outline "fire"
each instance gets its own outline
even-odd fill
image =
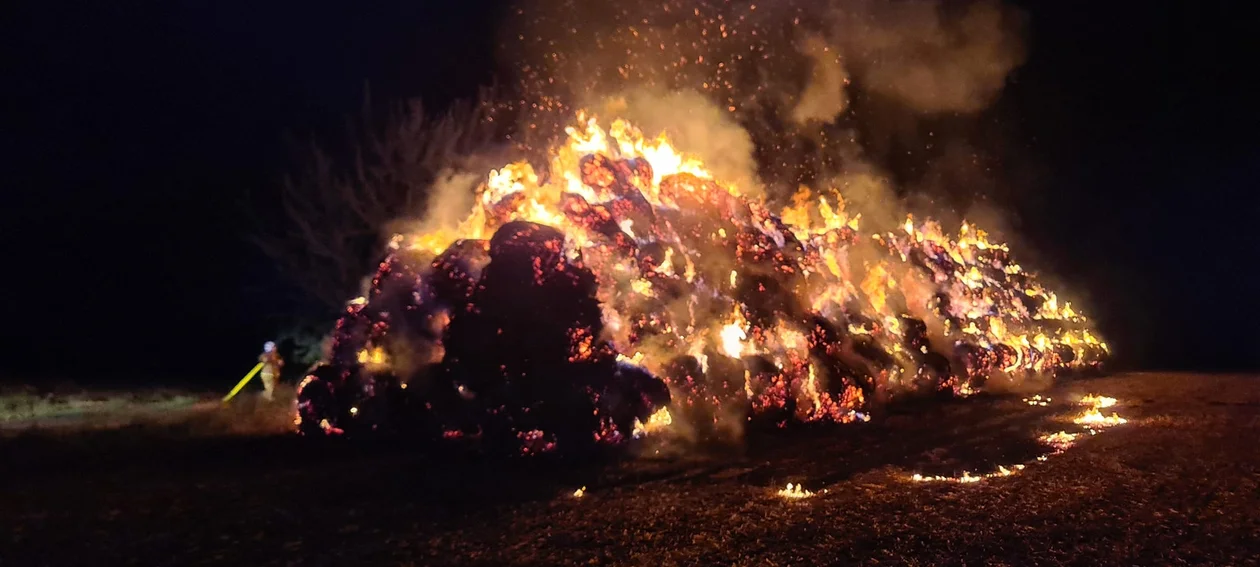
[[[1116,398],[1093,395],[1092,394],[1082,397],[1081,404],[1091,406],[1097,409],[1102,409],[1114,406],[1117,402]]]
[[[814,496],[816,493],[805,489],[799,484],[787,483],[786,487],[776,492],[777,495],[786,499],[793,500],[797,500],[809,498]]]
[[[672,428],[676,422],[734,414],[740,422],[769,414],[780,425],[789,419],[843,423],[861,419],[881,388],[900,394],[927,389],[966,395],[982,390],[985,380],[998,374],[1010,379],[1096,368],[1109,351],[1080,313],[1011,259],[1009,247],[967,222],[953,235],[934,220],[907,216],[898,230],[866,232],[838,189],[801,187],[776,216],[762,192],[718,179],[699,159],[676,147],[663,132],[647,135],[623,119],[605,122],[583,111],[541,162],[511,162],[488,172],[463,219],[439,230],[397,235],[369,293],[349,303],[334,335],[332,354],[326,385],[308,391],[375,396],[395,363],[379,345],[402,357],[391,337],[410,337],[423,352],[403,358],[444,367],[446,374],[464,376],[460,368],[502,355],[494,345],[459,357],[449,336],[463,320],[481,316],[491,270],[523,270],[491,308],[503,309],[483,339],[513,346],[533,333],[512,325],[520,319],[547,320],[551,313],[512,308],[516,294],[558,286],[576,303],[589,294],[596,305],[564,320],[562,364],[582,366],[603,382],[572,386],[591,404],[581,410],[600,424],[592,437],[607,444]],[[531,419],[525,404],[503,399],[492,410],[451,414],[503,419],[527,453],[547,452],[565,443]],[[451,387],[466,404],[481,404],[485,397],[519,391],[486,383],[412,381],[407,394],[443,400]],[[527,383],[536,375],[553,375],[558,369],[513,368],[506,362],[469,372],[476,379]],[[648,376],[634,388],[661,383],[653,396],[622,391],[634,370]],[[314,423],[340,414],[312,403],[303,410]],[[433,329],[409,320],[432,311]],[[1044,407],[1051,399],[1037,396],[1025,402]],[[554,360],[545,353],[532,353],[522,359]],[[642,404],[628,412],[609,404]],[[356,388],[335,387],[356,379]]]
[[[1093,394],[1082,397],[1080,404],[1090,407],[1084,414],[1075,419],[1075,424],[1084,426],[1084,432],[1093,435],[1099,434],[1100,428],[1126,423],[1126,420],[1113,413],[1111,417],[1104,417],[1099,409],[1116,405],[1117,399]],[[934,476],[914,474],[909,479],[918,482],[948,482],[964,484],[976,483],[990,479],[1013,475],[1025,469],[1026,464],[1018,464],[1010,467],[999,466],[997,471],[981,475],[974,475],[969,472],[963,472],[961,476]],[[1046,462],[1051,457],[1062,453],[1074,446],[1083,433],[1072,433],[1062,430],[1057,432],[1040,436],[1038,441],[1053,451],[1036,457],[1035,462]],[[1024,402],[1032,406],[1046,407],[1052,398],[1044,398],[1038,394],[1030,398],[1024,398]]]
[[[1104,416],[1101,412],[1096,409],[1091,409],[1073,421],[1075,424],[1100,427],[1107,427],[1127,423],[1126,419],[1120,417],[1114,413],[1110,416]]]
[[[388,357],[382,347],[378,347],[366,348],[359,351],[357,358],[359,363],[367,366],[382,367],[388,365]]]
[[[744,353],[746,349],[744,341],[747,339],[747,322],[740,311],[736,309],[733,315],[734,320],[730,323],[722,327],[720,334],[722,349],[723,353],[732,358],[740,358]]]
[[[917,473],[911,476],[911,480],[917,482],[947,482],[963,484],[967,484],[978,483],[982,481],[991,479],[1011,476],[1020,472],[1026,468],[1026,465],[1021,464],[1017,464],[1010,467],[1003,466],[999,466],[996,471],[979,475],[974,475],[965,470],[960,476],[925,476]]]
[[[1052,447],[1059,452],[1065,451],[1073,445],[1079,435],[1072,433],[1068,433],[1064,431],[1060,431],[1056,433],[1043,436],[1039,439],[1042,443]]]
[[[1127,420],[1113,412],[1110,416],[1103,415],[1100,410],[1106,408],[1114,406],[1118,401],[1114,398],[1092,395],[1088,395],[1082,398],[1081,404],[1089,407],[1085,413],[1074,419],[1074,423],[1093,428],[1104,428],[1127,423]]]
[[[639,438],[665,429],[672,425],[673,420],[668,408],[662,407],[650,416],[646,423],[641,423],[636,419],[632,433],[635,438]]]

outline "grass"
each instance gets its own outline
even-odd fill
[[[211,433],[246,432],[267,429],[278,431],[288,428],[263,427],[267,425],[291,424],[291,415],[287,408],[292,404],[293,394],[292,387],[277,390],[277,402],[269,404],[262,403],[255,392],[242,392],[229,406],[222,405],[218,396],[171,390],[123,391],[76,391],[43,394],[20,388],[0,391],[0,436],[56,431],[62,434],[72,434],[88,430],[115,429],[146,425],[186,431],[196,429]]]

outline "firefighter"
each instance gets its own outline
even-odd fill
[[[264,388],[263,398],[269,402],[273,399],[274,391],[284,364],[283,360],[279,355],[274,342],[269,341],[264,344],[263,352],[258,359],[263,365],[260,375]]]

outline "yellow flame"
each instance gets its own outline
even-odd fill
[[[1081,425],[1103,427],[1107,427],[1127,423],[1127,420],[1114,413],[1110,416],[1104,416],[1098,409],[1090,409],[1074,420],[1074,423]]]
[[[959,476],[927,476],[915,473],[909,479],[916,482],[948,482],[964,484],[977,483],[986,480],[1014,475],[1025,469],[1026,465],[1020,464],[1016,464],[1009,467],[1003,466],[999,466],[997,470],[993,472],[980,475],[973,475],[969,472],[965,471]]]
[[[388,358],[386,353],[383,348],[377,346],[368,348],[360,350],[357,354],[357,359],[359,363],[369,366],[383,366],[388,364]]]
[[[1097,409],[1101,409],[1114,406],[1117,402],[1116,398],[1090,394],[1081,398],[1081,404],[1084,405],[1092,406]]]
[[[661,407],[649,417],[647,423],[642,423],[637,419],[634,421],[633,436],[637,438],[655,433],[668,428],[673,422],[672,416],[666,407]]]
[[[732,358],[740,358],[745,354],[746,350],[745,340],[747,339],[748,324],[738,306],[736,306],[733,316],[735,320],[721,328],[720,334],[721,344],[723,353]]]
[[[852,334],[866,334],[908,366],[899,309],[908,308],[911,314],[928,306],[910,294],[915,284],[905,264],[911,255],[928,254],[938,261],[928,264],[927,281],[941,289],[951,311],[945,319],[944,339],[965,339],[991,351],[998,345],[1012,346],[1016,353],[1002,361],[1005,371],[1040,371],[1059,364],[1059,347],[1069,347],[1076,355],[1071,365],[1092,364],[1089,353],[1110,348],[1087,330],[1041,332],[1033,321],[1051,319],[1079,322],[1086,320],[1070,304],[1035,283],[1034,277],[999,253],[1008,249],[968,221],[961,224],[956,238],[942,230],[940,223],[907,215],[899,230],[865,235],[857,235],[859,216],[846,212],[844,199],[835,187],[816,192],[802,185],[779,217],[797,239],[816,252],[801,267],[810,283],[801,304],[821,313],[842,309],[849,301],[865,298],[876,313],[870,326],[850,325]],[[678,190],[696,192],[720,190],[738,196],[738,188],[718,182],[697,158],[676,149],[662,132],[649,137],[625,120],[614,120],[605,128],[594,116],[582,111],[563,142],[549,154],[543,177],[525,160],[491,171],[478,189],[473,207],[459,224],[391,238],[390,246],[438,254],[460,239],[489,239],[503,222],[525,220],[553,226],[565,234],[564,256],[591,266],[605,260],[612,273],[596,272],[612,281],[628,283],[634,302],[664,291],[638,276],[634,260],[607,260],[612,255],[594,229],[574,220],[580,208],[562,209],[560,204],[566,193],[579,195],[593,205],[614,199],[612,191],[583,183],[582,159],[593,153],[613,159],[644,159],[651,167],[651,180],[635,169],[628,179],[654,207],[679,207],[661,192],[660,182],[682,172],[706,181],[680,184]],[[733,358],[764,351],[783,364],[801,350],[798,337],[750,327],[739,308],[718,328],[699,303],[687,304],[690,320],[670,329],[707,371],[706,346]],[[703,258],[655,225],[636,225],[628,219],[617,219],[620,230],[633,239],[667,242],[657,273],[697,283]],[[850,246],[860,238],[892,250],[892,256],[872,266],[852,260]],[[635,313],[623,313],[610,294],[603,301],[608,329],[628,329]],[[780,236],[764,201],[750,202],[751,226],[763,228],[767,235]],[[647,348],[648,354],[635,353],[634,362],[654,369],[663,364],[664,355]],[[365,364],[389,364],[383,350],[365,349],[359,360]],[[733,288],[745,272],[739,266],[723,278]],[[826,396],[806,393],[816,412],[827,404]],[[617,347],[633,346],[625,331],[615,337]],[[1012,300],[1015,292],[1040,301],[1027,303]],[[954,385],[957,392],[973,391],[968,383]],[[717,235],[726,240],[729,227],[717,229]],[[812,378],[808,385],[816,393],[820,388]],[[367,303],[359,297],[350,307]]]
[[[815,493],[804,489],[802,485],[799,484],[787,483],[786,487],[776,492],[776,494],[784,498],[796,500],[809,498],[815,495]]]
[[[1070,433],[1064,431],[1060,431],[1056,433],[1042,436],[1039,440],[1043,443],[1052,447],[1059,451],[1063,451],[1071,447],[1076,441],[1078,434]]]
[[[654,294],[652,285],[650,281],[643,279],[636,279],[631,281],[631,287],[634,292],[646,296],[653,296]]]
[[[1114,398],[1092,395],[1087,395],[1081,399],[1081,404],[1090,407],[1085,413],[1074,419],[1074,423],[1088,427],[1109,427],[1124,424],[1128,421],[1113,412],[1111,416],[1106,416],[1101,413],[1101,409],[1114,406],[1118,401]]]

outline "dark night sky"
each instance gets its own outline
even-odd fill
[[[281,320],[284,285],[244,237],[250,228],[243,211],[247,197],[274,191],[281,174],[292,167],[289,139],[337,139],[362,102],[367,83],[376,102],[420,96],[437,108],[493,79],[494,30],[504,7],[492,0],[457,2],[81,2],[54,1],[4,7],[2,170],[5,332],[0,381],[54,376],[86,382],[110,376],[139,383],[182,378],[231,382]],[[1260,290],[1257,284],[1260,148],[1254,138],[1257,123],[1244,20],[1212,2],[1143,3],[1143,9],[1099,8],[1096,3],[1046,2],[1029,6],[1031,55],[1004,95],[1026,148],[1018,148],[1044,172],[1019,191],[1013,204],[1021,237],[1074,292],[1082,292],[1125,363],[1154,368],[1256,368]]]

